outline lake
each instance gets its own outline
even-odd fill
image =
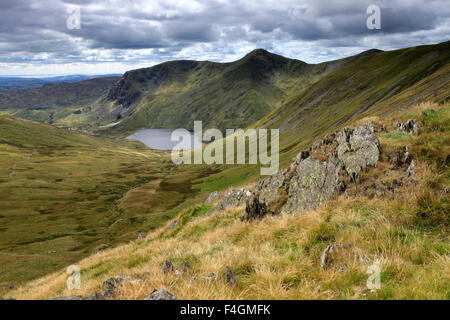
[[[193,132],[190,132],[190,142],[188,138],[183,139],[183,145],[177,146],[179,141],[171,141],[171,136],[174,129],[142,129],[127,137],[126,139],[139,141],[143,143],[149,147],[156,150],[172,150],[176,146],[176,150],[191,150],[193,145],[198,146],[202,145],[201,140],[195,136]]]

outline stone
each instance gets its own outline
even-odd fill
[[[175,229],[179,224],[179,222],[177,221],[175,221],[171,223],[168,228],[170,230]]]
[[[365,126],[361,126],[352,131],[346,126],[341,132],[328,135],[322,140],[323,144],[319,147],[315,146],[312,152],[300,152],[288,168],[260,181],[253,189],[253,197],[247,200],[245,213],[241,220],[246,221],[261,218],[268,214],[293,214],[303,210],[315,209],[319,205],[325,203],[337,194],[346,190],[350,177],[355,183],[360,184],[360,172],[376,165],[380,157],[379,142],[376,136]],[[374,123],[368,126],[374,128]]]
[[[322,270],[328,269],[327,268],[330,261],[330,255],[334,250],[334,246],[331,244],[327,246],[327,247],[323,252],[321,256],[321,262],[320,266]]]
[[[138,234],[137,240],[142,240],[146,238],[147,236],[147,234],[142,232]]]
[[[107,299],[113,299],[116,297],[117,293],[120,289],[123,284],[124,280],[124,276],[118,276],[105,280],[103,283],[102,292],[103,296]]]
[[[217,201],[219,198],[219,192],[217,191],[215,191],[211,193],[205,201],[204,203],[207,204]]]
[[[159,290],[159,291],[155,289],[154,290],[151,294],[145,297],[144,300],[177,300],[177,297],[169,292],[163,288],[164,289]]]
[[[408,168],[406,172],[407,185],[411,185],[414,181],[415,177],[415,164],[414,160],[413,160]]]
[[[252,196],[252,192],[246,188],[240,188],[240,189],[228,191],[224,196],[222,200],[212,209],[207,213],[207,217],[217,212],[222,211],[230,207],[237,207],[246,205],[246,201]]]
[[[174,272],[174,267],[171,261],[169,260],[165,260],[161,268],[160,272],[163,273],[169,273]]]
[[[236,284],[236,280],[233,273],[232,272],[231,270],[227,265],[226,270],[226,280],[227,284],[232,285],[230,286],[235,286]]]
[[[334,195],[337,189],[339,177],[339,171],[341,167],[339,163],[333,160],[329,162],[322,163],[318,160],[313,160],[309,158],[300,163],[296,169],[296,173],[290,181],[289,186],[288,198],[285,205],[283,205],[281,211],[287,213],[292,214],[299,210],[303,209],[307,210],[316,208],[318,205],[327,201]]]
[[[407,146],[403,146],[405,147],[396,147],[395,151],[388,154],[389,160],[391,164],[392,164],[394,169],[397,169],[405,165],[409,165],[411,163],[412,159],[411,155],[409,154],[409,150]]]
[[[344,129],[338,138],[337,157],[343,164],[347,172],[357,184],[359,179],[360,171],[364,170],[368,167],[375,166],[379,159],[380,155],[379,146],[379,142],[376,136],[364,127],[357,127],[351,134],[348,128]]]
[[[418,119],[410,119],[405,123],[399,121],[395,121],[393,125],[396,130],[400,132],[404,132],[417,134],[419,130],[419,124],[417,120]]]

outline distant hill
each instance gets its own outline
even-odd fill
[[[86,80],[95,78],[114,77],[120,77],[120,74],[112,74],[108,75],[70,75],[64,76],[42,77],[28,77],[0,76],[0,92],[10,91],[15,90],[20,90],[33,88],[40,87],[46,84],[65,82],[74,82]]]
[[[38,88],[27,89],[18,91],[9,91],[0,93],[0,113],[17,116],[17,117],[49,123],[53,123],[55,119],[65,118],[69,116],[73,113],[79,113],[80,108],[87,107],[97,99],[108,92],[109,88],[120,78],[116,77],[108,77],[104,78],[97,78],[75,82],[66,82],[50,84],[46,84]]]

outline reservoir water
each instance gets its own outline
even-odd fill
[[[193,132],[190,132],[190,137],[183,140],[183,144],[179,145],[180,141],[172,141],[171,136],[174,129],[142,129],[127,137],[126,139],[139,141],[143,143],[149,147],[156,150],[172,150],[176,145],[178,150],[189,150],[193,148],[193,146],[198,146],[202,145],[201,140],[195,136]]]

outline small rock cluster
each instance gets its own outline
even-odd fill
[[[417,119],[410,119],[405,123],[399,121],[395,121],[393,124],[393,125],[396,130],[400,132],[415,133],[415,134],[418,133],[419,129],[419,125]]]

